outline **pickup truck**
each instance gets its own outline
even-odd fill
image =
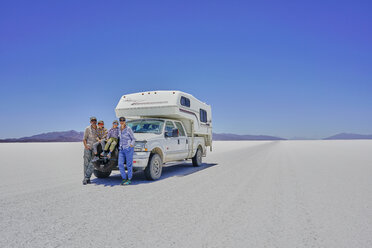
[[[175,161],[183,161],[191,158],[193,166],[201,166],[202,162],[202,157],[206,155],[205,139],[202,137],[188,136],[182,122],[178,120],[159,118],[140,118],[128,120],[126,124],[132,128],[136,140],[134,148],[133,165],[133,170],[136,171],[142,170],[148,180],[156,180],[160,178],[163,165]],[[118,152],[117,147],[110,159],[103,157],[94,163],[95,170],[94,171],[95,176],[99,178],[104,178],[109,176],[112,170],[118,170],[117,163]]]

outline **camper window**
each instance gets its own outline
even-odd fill
[[[201,109],[200,110],[200,121],[204,123],[207,123],[207,112],[205,110]]]
[[[181,96],[181,98],[180,102],[182,106],[190,107],[190,99],[187,98],[183,96]]]
[[[176,125],[178,130],[179,130],[179,135],[181,136],[185,136],[185,132],[181,123],[179,122],[175,122]]]

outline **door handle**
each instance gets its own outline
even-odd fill
[[[180,140],[178,138],[178,144],[180,144]]]

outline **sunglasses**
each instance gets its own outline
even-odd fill
[[[125,120],[120,120],[120,122],[125,122]]]
[[[96,122],[98,121],[94,119],[92,120],[90,121],[92,122]]]

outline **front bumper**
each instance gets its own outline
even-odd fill
[[[138,171],[143,170],[145,169],[148,163],[150,152],[134,152],[133,156],[133,160],[132,167],[134,171]],[[100,171],[118,170],[118,159],[116,158],[111,158],[110,160],[106,158],[105,159],[101,158],[96,162],[93,163],[96,169]],[[105,165],[102,169],[101,164]]]
[[[150,152],[134,152],[133,157],[133,169],[138,170],[144,170],[146,167],[147,166],[150,154]]]

